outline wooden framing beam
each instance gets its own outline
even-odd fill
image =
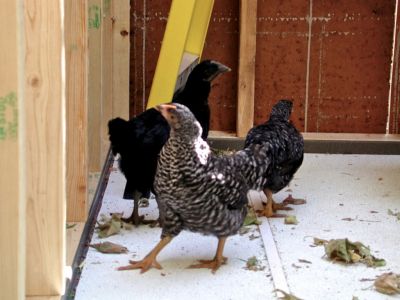
[[[129,36],[130,26],[130,0],[120,0],[118,1],[112,1],[113,11],[112,44],[113,48],[112,49],[113,53],[112,58],[113,63],[112,70],[112,117],[119,117],[127,119],[129,118],[129,76],[130,54],[130,40]]]
[[[392,60],[390,72],[390,83],[388,105],[388,116],[386,132],[387,133],[397,134],[400,133],[400,71],[399,67],[400,59],[400,25],[399,4],[399,0],[396,0],[395,7],[393,30]]]
[[[102,0],[89,0],[88,3],[88,150],[89,154],[88,159],[88,172],[100,172],[105,159],[101,155],[101,131],[100,131],[102,120],[101,91],[102,91],[101,72],[102,57],[101,56],[101,30],[103,18],[102,13]]]
[[[102,0],[102,5],[101,9],[103,17],[101,27],[101,99],[101,112],[102,116],[101,129],[101,156],[103,163],[108,152],[109,146],[110,145],[108,137],[108,122],[113,116],[113,103],[112,105],[113,97],[112,81],[113,59],[113,40],[112,36],[113,24],[113,16],[111,0]]]
[[[25,71],[24,86],[25,90],[24,99],[24,120],[25,126],[24,145],[27,210],[26,208],[26,292],[27,296],[58,296],[63,294],[64,286],[65,244],[65,205],[66,201],[65,160],[65,114],[64,73],[62,9],[64,4],[63,0],[38,0],[34,1],[24,1],[25,39],[25,53],[23,61]]]
[[[256,45],[257,9],[257,0],[240,0],[240,33],[239,56],[238,92],[237,115],[237,135],[240,137],[244,137],[253,126],[254,120],[254,102],[255,80],[255,67]]]
[[[20,38],[23,31],[23,25],[19,22],[22,11],[22,1],[8,1],[2,5],[0,12],[0,63],[2,72],[0,72],[0,188],[0,234],[2,241],[0,245],[0,299],[25,299],[25,222],[25,202],[23,196],[24,181],[20,181],[22,164],[21,144],[19,140],[20,131],[22,127],[20,122],[22,110],[21,103],[23,97],[20,83],[23,82],[23,73],[19,66],[23,57]]]
[[[65,38],[66,72],[67,128],[67,221],[73,222],[86,221],[87,215],[88,182],[88,163],[87,100],[87,57],[88,53],[87,42],[87,1],[65,1]]]

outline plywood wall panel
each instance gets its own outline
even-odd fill
[[[388,110],[388,97],[395,0],[385,1],[364,0],[338,1],[332,0],[304,1],[258,0],[255,99],[255,125],[265,121],[274,103],[280,98],[293,98],[294,104],[293,121],[299,129],[313,132],[340,132],[385,133]],[[236,125],[237,80],[239,33],[239,1],[220,0],[215,3],[203,54],[203,58],[211,58],[219,60],[232,68],[232,72],[222,76],[214,82],[210,100],[212,112],[211,130],[235,131]],[[156,1],[140,0],[134,2],[137,9],[134,13],[135,45],[131,59],[135,74],[132,80],[131,91],[131,116],[142,111],[148,96],[171,1]],[[397,117],[398,103],[392,100],[392,114]],[[394,124],[399,123],[398,116]]]
[[[202,59],[213,59],[221,62],[230,67],[232,71],[228,73],[224,73],[213,82],[209,101],[211,109],[211,129],[232,132],[236,132],[237,96],[238,61],[239,41],[239,1],[221,0],[215,1],[213,12],[210,22]]]
[[[389,85],[389,77],[393,24],[394,2],[360,1],[341,2],[333,1],[314,1],[313,6],[313,18],[311,52],[310,93],[308,112],[309,120],[309,131],[334,132],[386,133],[387,109],[387,104]]]

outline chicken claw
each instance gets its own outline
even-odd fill
[[[213,260],[199,260],[200,264],[194,264],[188,267],[189,268],[207,268],[211,269],[213,274],[218,270],[221,265],[226,264],[227,260],[227,258],[222,255],[226,239],[226,237],[220,237],[218,243],[216,254]]]
[[[156,258],[159,252],[172,240],[172,236],[165,236],[150,252],[143,260],[139,261],[133,261],[131,260],[129,261],[130,265],[124,266],[116,269],[120,271],[124,270],[141,269],[140,273],[143,273],[147,271],[151,268],[153,267],[157,269],[162,269],[162,266],[157,262]]]
[[[141,269],[140,273],[143,273],[147,271],[151,268],[153,267],[157,269],[162,269],[162,266],[158,263],[156,259],[150,256],[148,256],[143,259],[144,260],[138,261],[134,261],[130,260],[129,262],[130,264],[126,266],[119,267],[117,270],[121,271],[124,270]]]
[[[227,260],[227,258],[226,257],[222,257],[222,259],[218,259],[217,257],[212,260],[199,260],[199,262],[200,263],[191,265],[187,268],[193,268],[191,269],[198,268],[207,268],[211,269],[212,273],[215,274],[215,273],[219,268],[221,265],[226,264]]]
[[[291,194],[289,194],[289,195],[285,200],[284,199],[282,203],[288,205],[288,204],[297,205],[301,205],[306,203],[306,200],[305,199],[301,199],[293,198]]]

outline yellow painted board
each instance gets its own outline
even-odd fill
[[[23,95],[19,87],[23,79],[19,65],[23,60],[20,37],[25,28],[19,21],[22,11],[22,1],[5,1],[0,10],[0,64],[1,68],[0,77],[0,234],[1,238],[0,247],[0,299],[24,299],[25,295],[25,209],[23,193],[24,182],[21,178],[22,157],[20,140],[21,138],[21,103]]]
[[[63,294],[65,282],[64,274],[65,260],[66,185],[66,173],[65,108],[64,69],[63,42],[62,6],[65,1],[41,0],[35,1],[24,1],[25,39],[25,46],[24,65],[25,71],[24,86],[25,90],[24,99],[24,104],[26,112],[24,120],[26,132],[25,145],[25,166],[27,207],[26,212],[26,247],[27,251],[26,262],[26,296],[55,296]]]
[[[185,51],[196,55],[200,58],[203,50],[206,37],[213,8],[214,0],[197,0],[195,6],[190,27],[188,34],[187,42],[185,47]]]
[[[147,106],[148,109],[158,104],[168,102],[172,100],[172,98],[178,73],[186,43],[190,25],[196,1],[194,0],[173,0],[171,6],[168,20],[155,72]]]

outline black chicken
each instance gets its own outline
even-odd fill
[[[123,199],[134,199],[134,204],[133,211],[130,217],[122,219],[127,222],[132,222],[136,225],[143,221],[138,212],[139,201],[142,197],[148,198],[152,189],[157,165],[158,155],[162,147],[168,138],[170,129],[168,124],[158,111],[152,108],[135,117],[128,121],[118,118],[112,120],[108,122],[109,134],[113,155],[120,154],[120,169],[127,179]],[[184,88],[176,92],[173,98],[175,102],[182,102],[189,106],[198,119],[201,125],[204,129],[203,134],[204,139],[208,136],[208,132],[210,119],[210,110],[208,104],[208,98],[211,87],[211,81],[220,74],[231,70],[224,65],[218,62],[210,60],[205,60],[196,66],[190,73]]]
[[[205,60],[195,67],[190,74],[183,90],[178,90],[174,95],[172,102],[183,104],[189,108],[201,125],[203,130],[202,137],[204,140],[208,138],[210,119],[210,108],[208,104],[208,98],[211,88],[211,82],[220,74],[230,71],[230,68],[218,62],[210,60]]]
[[[214,259],[201,261],[197,264],[191,266],[191,268],[210,268],[214,272],[227,261],[223,254],[224,245],[227,237],[236,233],[242,225],[247,211],[247,193],[250,188],[260,189],[266,181],[260,174],[268,173],[267,169],[269,168],[267,153],[270,148],[259,145],[252,146],[236,153],[232,156],[216,156],[211,153],[208,145],[201,137],[201,127],[187,107],[179,104],[165,104],[157,107],[171,126],[170,138],[161,150],[155,182],[155,187],[162,225],[161,240],[151,252],[141,261],[130,261],[130,265],[118,268],[119,270],[140,269],[142,273],[153,267],[162,269],[156,258],[159,252],[176,236],[184,229],[192,231],[215,236],[219,239],[217,251]]]
[[[251,129],[246,137],[245,144],[245,148],[259,144],[263,144],[267,142],[273,147],[269,159],[266,163],[272,163],[267,173],[263,175],[266,179],[263,191],[267,198],[267,204],[261,214],[267,217],[281,217],[286,216],[281,214],[275,214],[274,211],[280,209],[289,210],[288,204],[304,204],[305,200],[288,197],[284,202],[279,204],[273,201],[272,194],[278,192],[289,184],[296,172],[302,164],[304,153],[304,143],[302,135],[300,133],[289,120],[291,114],[293,102],[289,100],[280,100],[272,109],[270,117],[268,121]]]

